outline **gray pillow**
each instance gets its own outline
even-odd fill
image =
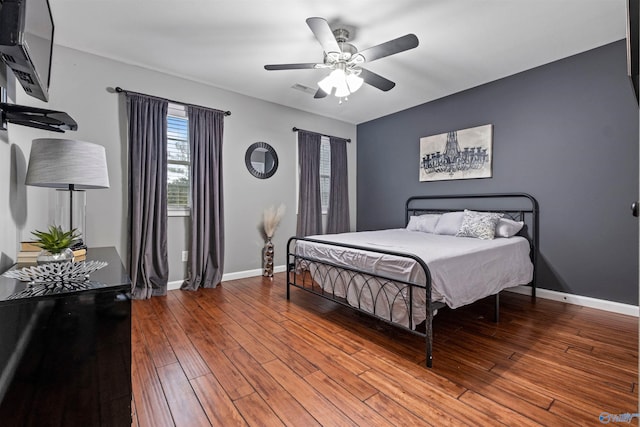
[[[463,220],[465,213],[461,211],[454,212],[448,212],[441,215],[436,225],[435,230],[435,234],[448,235],[456,235],[459,230]]]
[[[496,227],[500,219],[503,215],[502,213],[482,212],[473,211],[469,210],[465,210],[463,220],[459,230],[456,235],[459,237],[470,237],[488,240],[494,239]]]

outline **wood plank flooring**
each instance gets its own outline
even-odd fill
[[[170,291],[168,296],[133,302],[132,339],[133,425],[142,427],[175,426],[439,426],[545,425],[550,426],[602,425],[599,418],[603,413],[614,415],[638,412],[638,318],[541,299],[532,304],[531,297],[505,292],[501,296],[501,319],[499,324],[492,322],[492,299],[454,310],[441,310],[434,320],[434,354],[432,370],[425,367],[424,339],[293,288],[290,302],[285,299],[285,273],[279,273],[271,280],[260,277],[224,282],[220,287],[196,292]]]

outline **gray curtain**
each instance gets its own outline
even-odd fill
[[[341,233],[350,231],[349,203],[348,192],[347,150],[347,141],[341,138],[330,137],[330,182],[329,203],[327,221],[327,234]]]
[[[128,229],[129,233],[128,262],[129,272],[132,282],[132,293],[134,299],[146,299],[159,295],[166,295],[168,278],[167,229],[167,101],[138,94],[126,94],[128,122],[129,157],[128,172]]]
[[[321,135],[314,133],[298,130],[298,144],[300,181],[297,226],[297,236],[304,236],[322,234],[322,220],[320,186],[320,155]]]
[[[224,247],[222,149],[224,112],[193,106],[187,106],[187,112],[189,123],[189,137],[191,153],[191,188],[192,202],[190,244],[187,279],[181,284],[181,289],[196,290],[201,287],[210,288],[217,286],[221,281],[223,273]]]

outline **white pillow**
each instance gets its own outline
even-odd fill
[[[441,215],[437,214],[425,214],[418,216],[410,216],[409,223],[406,228],[411,231],[417,231],[429,233],[434,233],[435,231],[436,225]]]
[[[419,216],[410,216],[409,221],[406,227],[407,230],[410,231],[418,231]]]
[[[418,226],[419,231],[429,233],[435,233],[435,229],[441,215],[439,214],[424,214],[419,217],[420,220]]]
[[[496,237],[503,237],[507,238],[511,237],[515,235],[522,229],[524,225],[524,221],[516,221],[506,218],[500,218],[496,227],[495,234]]]
[[[472,237],[487,240],[494,240],[496,227],[499,220],[503,215],[502,213],[482,212],[473,211],[469,210],[465,210],[463,220],[459,230],[455,235],[459,237]]]
[[[448,235],[456,235],[459,230],[463,220],[464,216],[464,211],[456,211],[454,212],[448,212],[441,215],[436,225],[435,230],[435,234]]]

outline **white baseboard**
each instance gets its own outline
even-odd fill
[[[570,294],[541,288],[536,288],[536,297],[564,302],[576,305],[588,307],[616,313],[638,317],[640,315],[638,306],[588,297]],[[527,286],[518,286],[505,290],[521,294],[531,295],[531,287]]]
[[[222,282],[252,277],[260,276],[264,273],[262,269],[252,269],[254,270],[249,270],[237,272],[223,274]],[[184,280],[180,280],[177,281],[168,282],[167,290],[174,290],[179,289]],[[274,273],[277,273],[286,271],[286,265],[282,265],[280,266],[274,266]]]
[[[536,297],[573,304],[631,316],[640,317],[640,311],[638,306],[588,297],[570,294],[541,288],[536,288]],[[262,269],[255,269],[238,272],[223,274],[222,282],[227,281],[251,277],[262,276]],[[505,290],[521,294],[531,295],[531,287],[527,286],[518,286]],[[179,289],[183,281],[168,282],[168,290]],[[286,271],[286,266],[282,265],[274,267],[274,273],[282,272]]]
[[[180,289],[180,287],[183,282],[183,280],[179,280],[181,281],[174,281],[168,282],[167,287],[167,291],[174,290]]]
[[[253,269],[255,270],[250,270],[238,272],[223,274],[222,281],[227,281],[252,277],[260,276],[264,273],[262,269]],[[282,265],[280,266],[274,266],[274,273],[277,273],[286,271],[286,265]]]

